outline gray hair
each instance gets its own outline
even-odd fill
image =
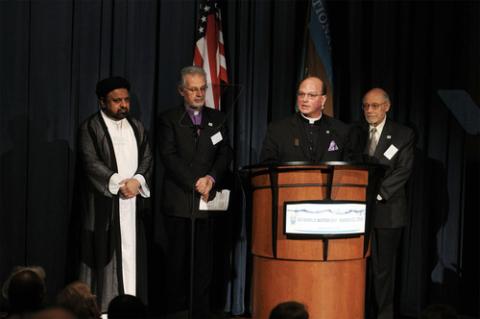
[[[188,66],[181,69],[180,74],[181,76],[178,85],[179,88],[183,88],[185,84],[185,79],[186,75],[200,75],[204,77],[206,80],[206,73],[203,68],[194,65],[192,66]]]
[[[384,98],[388,103],[392,103],[390,101],[390,98],[387,92],[385,90],[384,92]]]

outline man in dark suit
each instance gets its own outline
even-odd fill
[[[194,275],[193,312],[194,318],[208,318],[209,306],[209,293],[212,271],[212,224],[205,214],[198,211],[200,198],[206,201],[212,198],[216,188],[224,181],[232,155],[227,139],[227,133],[225,127],[225,114],[205,106],[206,75],[203,69],[195,66],[182,68],[178,90],[184,101],[183,105],[169,110],[162,114],[160,121],[159,138],[160,155],[165,169],[163,188],[162,210],[166,217],[166,224],[169,246],[166,264],[167,305],[169,313],[186,309],[188,296],[190,225],[192,214],[199,218],[196,223]]]
[[[375,211],[374,228],[372,239],[372,252],[373,286],[377,308],[377,318],[394,318],[394,311],[393,307],[394,297],[395,269],[397,251],[399,247],[403,227],[407,224],[408,217],[407,212],[407,204],[405,186],[411,173],[414,157],[414,132],[409,128],[389,120],[386,115],[390,108],[390,100],[388,95],[383,89],[373,88],[364,95],[363,102],[363,109],[365,118],[368,125],[364,125],[360,132],[361,147],[366,158],[371,162],[385,165],[387,170],[381,182],[379,192],[376,199]]]
[[[260,163],[275,162],[304,161],[310,162],[335,161],[343,159],[344,152],[348,127],[340,121],[332,118],[323,113],[327,90],[325,85],[321,79],[317,77],[307,77],[300,84],[297,91],[297,104],[299,112],[290,117],[271,124],[269,126],[263,145],[260,157]]]

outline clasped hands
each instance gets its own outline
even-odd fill
[[[198,179],[195,185],[195,190],[199,193],[200,193],[202,198],[204,201],[208,201],[209,195],[210,192],[213,187],[214,183],[213,178],[207,175]]]
[[[120,196],[125,199],[129,199],[134,197],[138,195],[140,191],[140,182],[134,178],[128,178],[130,179],[125,179],[120,182],[121,187],[119,188]]]

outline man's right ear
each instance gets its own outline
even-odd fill
[[[98,104],[101,109],[104,109],[105,107],[105,103],[103,98],[99,98],[98,100]]]
[[[178,91],[181,96],[184,96],[183,88],[184,87],[179,85],[177,88]]]

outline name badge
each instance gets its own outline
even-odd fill
[[[211,140],[213,145],[215,145],[221,141],[223,140],[223,138],[221,133],[220,131],[215,134],[211,136]]]
[[[398,148],[396,147],[392,144],[385,152],[384,155],[388,160],[392,160],[390,159],[398,152]]]

